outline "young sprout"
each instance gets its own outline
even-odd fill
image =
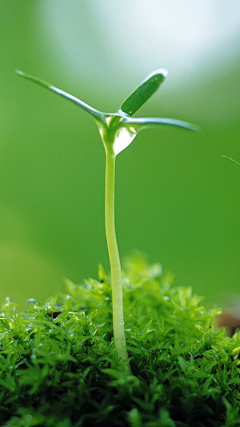
[[[108,113],[102,112],[90,106],[78,98],[52,85],[45,81],[20,71],[16,71],[18,75],[30,80],[68,99],[90,114],[95,120],[98,126],[105,150],[106,156],[105,183],[105,224],[106,236],[111,272],[112,299],[113,317],[113,329],[115,346],[119,359],[123,362],[128,363],[128,357],[126,343],[124,326],[123,299],[121,277],[121,267],[115,228],[115,160],[117,155],[127,147],[141,130],[151,127],[173,126],[193,131],[199,130],[196,126],[183,121],[166,118],[145,117],[139,118],[132,118],[133,114],[154,94],[165,79],[167,75],[167,71],[162,69],[154,72],[141,83],[120,106],[116,113]]]

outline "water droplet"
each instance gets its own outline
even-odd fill
[[[116,137],[113,145],[114,151],[116,155],[118,154],[130,145],[133,140],[136,136],[137,134],[135,130],[133,129],[129,130],[125,128],[121,128],[118,133]]]
[[[30,298],[26,301],[29,303],[35,303],[36,301],[36,299],[34,298]]]

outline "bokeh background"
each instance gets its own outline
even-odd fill
[[[198,293],[206,296],[207,305],[223,304],[231,295],[236,296],[240,290],[240,169],[220,157],[223,153],[240,161],[240,2],[236,0],[170,0],[126,1],[117,2],[106,0],[85,1],[77,0],[0,0],[0,284],[0,297],[2,301],[7,294],[23,307],[30,296],[42,301],[64,288],[64,276],[78,283],[90,276],[96,277],[99,261],[109,270],[104,229],[104,152],[97,128],[91,117],[67,101],[16,76],[13,69],[20,69],[45,79],[77,96],[103,111],[115,111],[126,96],[152,71],[159,68],[167,68],[170,74],[162,87],[137,115],[174,117],[201,125],[200,135],[174,129],[150,130],[141,133],[117,159],[116,215],[118,239],[122,258],[134,249],[146,253],[151,262],[161,262],[165,271],[173,271],[176,284],[190,286]]]

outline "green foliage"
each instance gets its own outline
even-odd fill
[[[123,112],[130,116],[132,116],[136,111],[140,109],[143,104],[155,93],[161,84],[167,76],[167,70],[157,70],[147,77],[137,88],[122,104],[119,108],[118,112]]]
[[[102,113],[87,104],[74,96],[52,85],[46,81],[37,77],[31,75],[23,72],[19,70],[16,70],[16,74],[29,80],[41,86],[54,92],[59,95],[69,100],[87,112],[95,118],[101,121],[102,119],[104,120],[102,116]]]
[[[128,146],[132,141],[138,132],[146,128],[160,126],[172,126],[194,131],[198,131],[199,127],[184,121],[167,118],[155,118],[150,117],[136,118],[130,118],[156,91],[167,76],[167,70],[159,70],[154,72],[144,80],[126,100],[122,104],[116,113],[105,113],[95,109],[78,98],[62,90],[43,80],[19,70],[15,70],[18,75],[42,86],[69,100],[90,114],[96,121],[99,127],[100,134],[105,146],[109,144],[113,145],[115,140],[124,132],[125,139],[128,138],[129,142],[122,145],[122,149],[114,152],[117,154]]]
[[[99,280],[89,279],[79,286],[67,280],[67,293],[50,299],[43,305],[31,299],[29,309],[22,313],[17,314],[17,304],[7,299],[0,313],[0,425],[7,427],[77,427],[84,426],[173,427],[236,427],[240,425],[239,405],[240,333],[236,333],[232,339],[227,337],[224,330],[215,329],[215,316],[219,313],[218,309],[206,310],[201,302],[202,298],[192,294],[192,289],[172,286],[172,276],[168,274],[163,275],[159,265],[149,265],[144,258],[137,256],[126,261],[122,279],[124,299],[127,346],[132,370],[130,374],[123,363],[120,370],[113,340],[111,290],[108,278],[102,267],[99,267]]]

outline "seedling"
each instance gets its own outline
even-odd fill
[[[68,99],[90,114],[96,121],[105,150],[106,156],[105,183],[105,226],[111,273],[113,320],[113,329],[115,345],[118,356],[121,361],[127,363],[128,359],[124,326],[123,303],[121,276],[121,267],[115,227],[115,162],[116,156],[130,144],[141,130],[151,127],[173,126],[193,131],[199,130],[196,126],[183,121],[167,118],[144,117],[138,118],[132,118],[133,114],[138,111],[143,104],[154,94],[166,78],[167,74],[167,70],[158,70],[149,75],[121,105],[118,109],[116,113],[108,113],[102,112],[90,106],[78,98],[42,80],[18,70],[17,74],[34,82]]]

